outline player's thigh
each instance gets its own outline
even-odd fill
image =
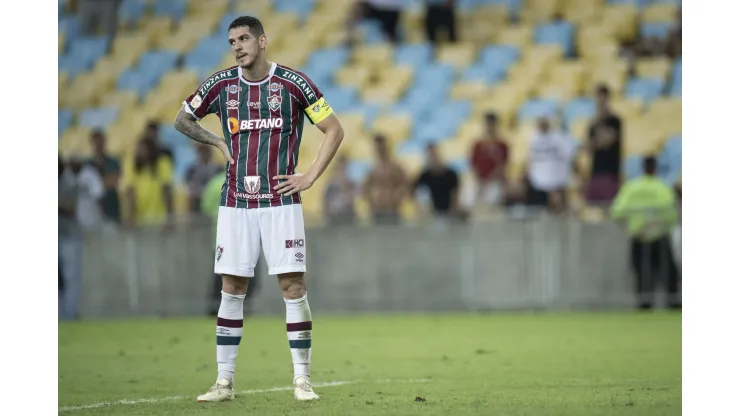
[[[286,206],[274,207],[263,210],[260,222],[262,241],[270,275],[277,275],[285,273],[306,272],[306,243],[304,221],[301,204],[295,204]]]
[[[244,208],[220,207],[218,212],[214,270],[215,274],[221,274],[242,277],[253,277],[255,268],[259,255],[260,241],[259,220],[256,210],[251,210]]]

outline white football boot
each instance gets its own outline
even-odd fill
[[[197,401],[200,402],[216,402],[232,400],[234,399],[234,389],[233,382],[225,379],[219,379],[205,394],[198,396]]]
[[[319,397],[313,390],[310,382],[308,378],[302,376],[298,376],[294,381],[294,396],[296,400],[303,401],[317,400]]]

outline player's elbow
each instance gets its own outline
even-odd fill
[[[188,113],[181,109],[178,113],[175,119],[174,124],[175,129],[180,133],[184,133],[185,130],[188,123],[194,122],[194,119]]]

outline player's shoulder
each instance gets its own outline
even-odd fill
[[[199,91],[202,95],[206,95],[210,90],[217,86],[222,85],[221,81],[226,80],[237,79],[239,75],[238,72],[238,66],[234,66],[221,70],[217,71],[210,76],[204,81],[199,89]]]
[[[279,77],[288,79],[297,77],[307,79],[305,80],[310,80],[309,78],[305,73],[290,67],[280,64],[276,64],[276,69],[275,74]]]

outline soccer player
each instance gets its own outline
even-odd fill
[[[269,61],[266,55],[268,40],[260,21],[256,17],[241,16],[229,25],[228,40],[238,65],[221,71],[208,78],[185,102],[175,121],[176,129],[196,141],[217,146],[228,163],[218,211],[214,273],[222,275],[222,297],[218,313],[216,335],[218,372],[217,381],[198,401],[205,402],[230,400],[234,398],[234,380],[235,364],[243,329],[243,302],[262,246],[271,276],[277,275],[286,307],[287,334],[294,367],[294,395],[296,400],[312,400],[320,398],[313,390],[310,381],[312,319],[303,275],[306,270],[306,243],[300,193],[309,188],[326,169],[342,141],[344,133],[339,121],[317,87],[305,74]],[[314,162],[302,175],[295,173],[303,127],[304,115],[325,134]],[[225,140],[199,125],[198,120],[211,113],[219,115]]]

